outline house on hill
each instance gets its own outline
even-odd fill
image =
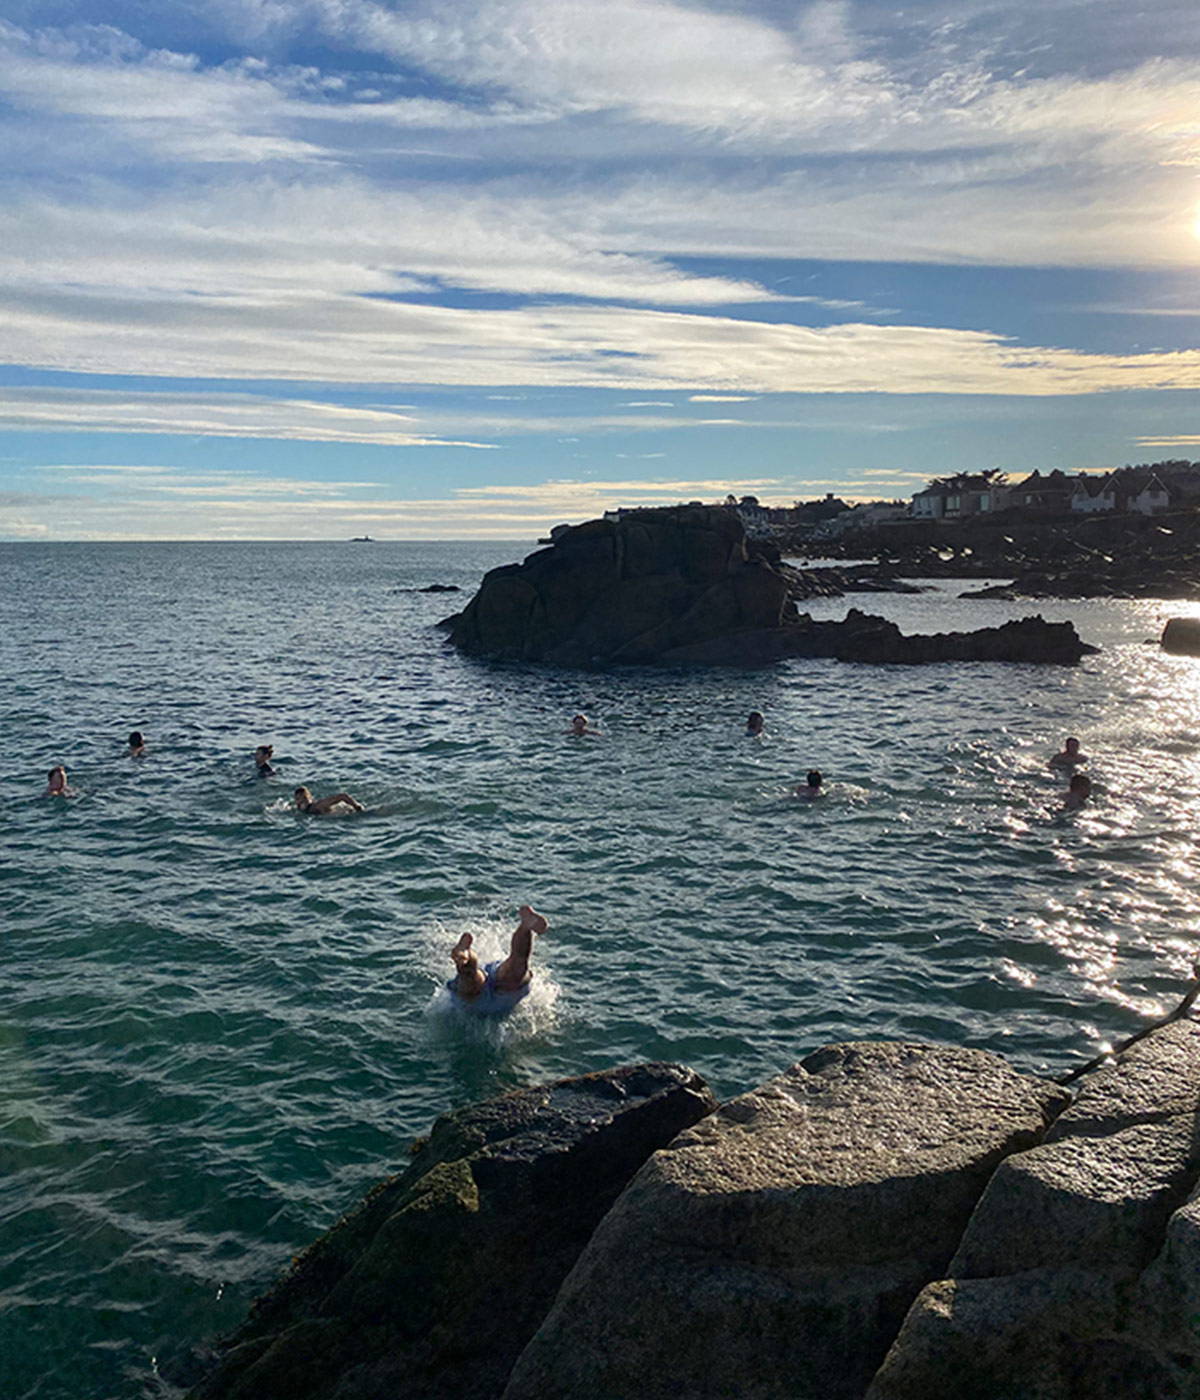
[[[988,471],[979,474],[961,473],[942,479],[933,479],[925,489],[912,496],[911,516],[916,519],[957,519],[1004,509],[1008,502],[1009,491],[1000,472]]]
[[[1070,508],[1072,512],[1090,514],[1113,511],[1117,509],[1117,494],[1114,482],[1115,474],[1111,473],[1105,476],[1095,473],[1081,473],[1075,479],[1075,484],[1070,499]]]
[[[1071,511],[1078,513],[1118,512],[1154,515],[1169,510],[1186,497],[1180,481],[1178,490],[1175,481],[1167,482],[1153,469],[1124,468],[1104,476],[1082,473],[1076,477],[1070,504]]]
[[[1074,480],[1058,468],[1044,476],[1037,470],[1011,488],[1010,505],[1025,514],[1043,515],[1064,513],[1071,509],[1075,486]]]
[[[1170,492],[1156,472],[1136,474],[1128,484],[1127,509],[1147,515],[1157,514],[1170,509],[1172,504],[1172,498]]]

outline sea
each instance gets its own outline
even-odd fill
[[[897,1037],[987,1048],[1032,1074],[1059,1075],[1138,1031],[1181,999],[1200,945],[1200,661],[1163,654],[1156,642],[1167,616],[1200,613],[1198,604],[1108,600],[1019,603],[961,599],[981,581],[939,580],[921,595],[864,595],[807,604],[814,617],[840,617],[854,604],[920,632],[984,626],[1039,611],[1102,649],[1075,668],[959,663],[901,669],[800,660],[762,671],[633,669],[583,672],[464,659],[434,625],[468,599],[485,571],[533,549],[528,540],[478,543],[24,543],[0,545],[0,1392],[5,1400],[158,1400],[179,1394],[194,1351],[228,1330],[298,1250],[407,1159],[409,1144],[444,1110],[519,1086],[638,1060],[685,1061],[725,1097],[747,1090],[827,1042]],[[537,947],[534,993],[503,1023],[462,1013],[445,995],[451,943],[470,930],[487,958],[502,953],[520,902],[533,902],[552,922]],[[1095,796],[1081,812],[1062,811],[1063,778],[1046,764],[1072,733],[1089,756]],[[346,789],[367,807],[361,816],[304,817],[290,802],[300,783],[319,796]],[[826,797],[802,803],[792,793],[813,766],[825,773]],[[48,768],[66,764],[73,798],[42,798]],[[259,779],[251,751],[273,743],[277,776]],[[580,710],[602,734],[578,739],[563,732]],[[752,708],[767,716],[763,739],[744,735]],[[144,757],[126,756],[133,729],[146,737]]]

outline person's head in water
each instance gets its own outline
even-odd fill
[[[255,751],[255,759],[259,764],[269,763],[273,755],[273,745],[259,745]]]
[[[809,770],[806,777],[807,786],[812,790],[819,790],[823,782],[823,774],[818,770]]]
[[[1091,783],[1089,778],[1086,774],[1075,773],[1070,779],[1067,792],[1067,803],[1076,806],[1080,805],[1091,796]]]
[[[582,713],[577,713],[572,717],[571,724],[571,733],[582,736],[588,732],[589,722],[587,715]]]
[[[134,731],[129,734],[128,741],[128,745],[131,755],[135,755],[140,753],[144,750],[145,742],[143,735],[140,731]]]
[[[762,712],[753,709],[748,716],[746,726],[746,734],[753,736],[757,736],[762,734],[765,726],[765,720]]]
[[[64,766],[58,765],[49,770],[47,775],[48,785],[46,791],[46,795],[66,795],[68,789],[67,784],[67,772]]]
[[[313,799],[311,792],[307,787],[302,786],[296,788],[294,792],[294,799],[296,807],[302,811],[307,810],[308,807],[312,805]]]
[[[1079,755],[1080,747],[1080,740],[1076,737],[1067,737],[1065,741],[1064,750],[1065,754],[1071,757],[1075,757]]]

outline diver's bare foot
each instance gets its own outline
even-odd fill
[[[540,936],[545,933],[548,928],[548,920],[528,905],[522,905],[519,909],[519,927]]]
[[[474,960],[472,949],[473,938],[471,932],[464,932],[452,950],[450,955],[456,967],[460,969],[470,965]]]

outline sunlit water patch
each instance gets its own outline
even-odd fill
[[[0,987],[0,1395],[15,1400],[161,1396],[157,1375],[186,1344],[229,1327],[289,1257],[380,1177],[405,1165],[407,1140],[447,1107],[525,1083],[641,1058],[684,1059],[727,1095],[749,1087],[827,1040],[876,1036],[930,1038],[1000,1050],[1028,1071],[1059,1072],[1125,1037],[1177,1001],[1198,946],[1200,665],[1152,646],[1166,617],[1197,606],[1096,601],[1038,605],[1105,649],[1072,670],[990,665],[887,669],[808,661],[764,671],[573,673],[473,663],[448,652],[432,623],[468,597],[396,591],[440,581],[472,589],[485,568],[520,556],[526,546],[0,546],[0,718],[6,738]],[[553,920],[536,950],[534,992],[505,1020],[466,1015],[444,993],[453,941],[471,930],[486,961],[504,955],[518,904],[528,899]],[[946,582],[931,594],[854,600],[916,632],[993,625],[1032,608],[959,598]],[[1089,755],[1095,797],[1081,812],[1062,812],[1065,778],[1045,765],[1070,732]],[[296,812],[291,792],[354,792],[366,813],[321,819]],[[65,762],[76,798],[40,800],[47,768]],[[249,754],[260,741],[274,743],[276,778],[258,780]],[[576,709],[588,713],[604,737],[577,741],[562,732]],[[824,771],[827,795],[805,803],[793,793],[811,767]],[[124,738],[137,727],[149,740],[144,759],[126,758]],[[768,716],[761,741],[742,734],[751,708]],[[840,618],[845,600],[819,600],[813,614]]]

